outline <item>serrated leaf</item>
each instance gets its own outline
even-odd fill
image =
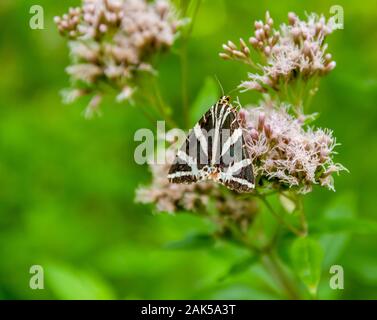
[[[205,78],[205,80],[200,91],[191,107],[190,114],[190,119],[191,125],[194,125],[201,117],[219,98],[219,86],[212,77]]]
[[[248,269],[254,264],[258,261],[258,257],[254,256],[249,256],[245,258],[232,265],[226,273],[220,278],[219,277],[219,281],[222,281],[229,277],[233,275],[236,275],[246,271]]]
[[[300,237],[295,240],[292,245],[291,250],[291,254],[292,264],[294,269],[296,273],[302,281],[306,286],[311,294],[314,295],[317,293],[317,288],[320,280],[322,263],[324,254],[321,245],[315,240],[311,238],[307,237]]]
[[[215,241],[214,237],[212,235],[204,234],[193,234],[189,235],[185,238],[181,240],[171,242],[165,245],[166,250],[167,249],[182,250],[188,250],[206,248],[210,247],[214,245]]]

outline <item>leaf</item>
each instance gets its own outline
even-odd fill
[[[108,285],[100,278],[88,272],[74,269],[68,266],[54,263],[47,265],[45,270],[46,284],[59,299],[80,300],[85,300],[100,299],[105,300],[110,299],[114,299],[114,294]]]
[[[249,256],[243,259],[232,265],[229,269],[223,276],[217,280],[222,281],[231,276],[239,274],[246,271],[247,270],[254,264],[258,261],[258,257],[254,256]]]
[[[322,248],[319,243],[315,240],[311,238],[307,237],[300,237],[295,240],[292,245],[291,250],[291,257],[294,270],[302,281],[307,287],[309,291],[312,295],[316,294],[318,285],[320,280],[321,272],[321,268],[324,254]]]
[[[339,258],[345,250],[351,238],[351,232],[341,232],[343,233],[328,230],[329,226],[327,222],[328,220],[339,219],[356,219],[356,203],[354,195],[351,193],[345,193],[333,199],[325,210],[323,216],[310,223],[310,231],[314,233],[318,232],[319,236],[319,241],[325,253],[323,265],[324,268],[329,268],[332,264],[337,264]]]
[[[373,234],[377,234],[377,222],[372,220],[357,218],[346,218],[339,217],[335,218],[325,218],[314,221],[311,223],[310,232],[317,233],[355,233],[364,235]]]
[[[296,203],[289,197],[283,193],[280,193],[279,195],[279,199],[281,204],[286,211],[286,212],[290,214],[294,212],[296,208]]]
[[[350,234],[344,234],[338,235],[330,234],[326,234],[319,237],[319,241],[321,245],[324,250],[324,255],[323,268],[329,268],[331,265],[336,264],[340,256],[342,255],[350,241]]]
[[[192,33],[197,37],[204,37],[204,39],[208,39],[216,34],[216,33],[221,32],[222,29],[227,22],[227,6],[225,0],[217,0],[215,5],[210,4],[213,1],[201,1],[200,9],[195,21],[195,27]],[[213,19],[207,19],[212,16],[217,18]]]
[[[207,110],[218,100],[219,96],[219,86],[211,76],[205,79],[204,83],[193,104],[190,111],[190,121],[192,125],[196,123]]]
[[[192,234],[187,236],[187,237],[183,239],[178,241],[174,241],[167,244],[165,246],[166,249],[181,250],[186,250],[199,249],[213,246],[215,242],[215,238],[211,235],[205,234]]]

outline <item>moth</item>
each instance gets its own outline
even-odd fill
[[[168,173],[168,178],[171,183],[193,183],[205,180],[211,180],[223,184],[228,188],[241,193],[246,192],[251,192],[254,188],[254,178],[252,166],[252,162],[247,151],[242,127],[239,122],[237,110],[230,103],[230,97],[223,95],[202,117],[189,132],[184,143],[177,153],[176,157]]]

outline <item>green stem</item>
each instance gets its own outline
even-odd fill
[[[201,0],[197,0],[195,6],[190,25],[188,29],[186,34],[182,38],[182,43],[180,52],[181,72],[181,89],[182,101],[183,115],[184,127],[188,129],[189,123],[189,106],[188,83],[188,41],[191,35],[201,3]],[[187,6],[183,10],[183,14],[187,14]]]
[[[269,273],[274,277],[278,284],[284,292],[289,299],[297,300],[300,299],[300,295],[295,283],[286,273],[281,262],[280,262],[278,257],[273,252],[274,247],[276,243],[276,238],[279,231],[281,225],[278,226],[275,237],[270,244],[262,248],[254,245],[249,239],[247,235],[239,230],[236,225],[229,224],[228,226],[230,229],[235,240],[241,243],[250,251],[252,255],[255,255],[259,257],[263,265],[267,271]]]
[[[160,90],[155,80],[154,79],[152,84],[153,88],[153,93],[152,95],[148,94],[147,96],[149,100],[152,105],[157,111],[163,117],[167,124],[169,128],[174,128],[178,127],[174,120],[172,118],[169,113],[169,109],[163,99],[161,95]]]
[[[187,40],[190,37],[193,30],[193,27],[195,23],[199,9],[201,5],[201,0],[197,0],[196,3],[196,5],[192,16],[191,23],[189,27],[188,32],[186,38]]]
[[[265,196],[259,195],[258,196],[265,205],[269,211],[276,219],[279,222],[285,226],[293,233],[298,236],[302,236],[303,234],[301,230],[299,230],[290,224],[283,218],[278,214],[267,200]]]
[[[301,299],[291,279],[286,275],[285,271],[275,255],[270,251],[262,255],[262,262],[265,268],[270,272],[272,276],[274,276],[276,280],[289,298],[295,300]]]
[[[301,226],[302,230],[302,236],[307,236],[308,234],[308,224],[306,219],[306,215],[305,215],[303,202],[302,197],[298,197],[297,203],[300,219]]]
[[[188,129],[189,123],[189,116],[188,95],[188,69],[187,48],[187,41],[188,40],[184,39],[181,48],[180,56],[181,66],[181,87],[182,103],[183,113],[184,127]]]
[[[143,114],[148,121],[149,121],[152,126],[155,126],[156,124],[156,120],[148,111],[143,105],[140,105],[140,109]]]
[[[309,111],[312,101],[313,98],[316,93],[315,91],[311,92],[311,91],[316,89],[318,87],[319,83],[319,77],[318,79],[317,77],[308,81],[310,82],[307,87],[307,91],[305,94],[307,97],[303,104],[304,104],[304,108],[306,113],[309,113]]]

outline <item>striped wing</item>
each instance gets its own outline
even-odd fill
[[[184,144],[178,152],[175,160],[169,171],[168,177],[170,182],[177,183],[190,183],[202,180],[211,179],[223,184],[229,188],[241,192],[250,192],[254,187],[254,179],[250,157],[248,156],[243,135],[243,131],[237,119],[237,112],[229,103],[229,97],[223,97],[213,106],[209,109],[189,133]]]

